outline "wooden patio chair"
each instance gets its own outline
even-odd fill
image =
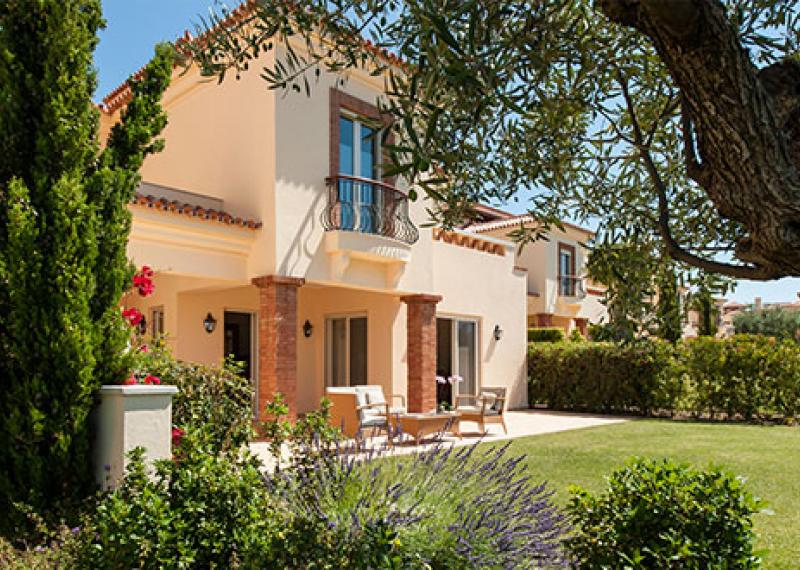
[[[486,424],[499,424],[503,427],[504,433],[508,433],[504,418],[506,409],[507,387],[482,387],[478,395],[457,395],[456,399],[459,424],[463,421],[470,421],[478,423],[482,433],[486,433]],[[465,405],[461,402],[472,402]]]
[[[331,402],[330,424],[341,429],[346,436],[352,438],[359,438],[369,429],[374,437],[381,429],[389,435],[389,425],[388,417],[390,413],[398,413],[405,410],[405,398],[401,395],[392,395],[392,401],[399,398],[402,402],[402,408],[393,408],[390,401],[385,398],[382,387],[378,385],[366,385],[350,387],[332,387],[326,389],[326,396]]]

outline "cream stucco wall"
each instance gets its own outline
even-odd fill
[[[479,323],[479,346],[480,354],[479,385],[484,386],[504,386],[509,388],[509,407],[523,407],[527,406],[526,313],[526,272],[514,269],[513,243],[506,243],[504,256],[483,253],[477,256],[474,250],[442,242],[434,242],[433,253],[433,266],[434,292],[444,298],[437,306],[437,314],[444,316],[476,318]],[[504,332],[500,341],[495,340],[493,334],[496,325]]]
[[[410,203],[410,218],[419,230],[419,240],[411,246],[390,239],[349,232],[325,232],[319,220],[328,199],[325,181],[330,169],[330,90],[335,78],[324,74],[312,88],[312,97],[269,91],[256,71],[262,63],[255,62],[239,82],[229,77],[221,86],[200,78],[195,71],[175,78],[163,101],[169,117],[164,152],[147,158],[141,173],[145,181],[220,199],[229,213],[262,221],[263,227],[254,231],[133,206],[134,220],[129,253],[137,265],[151,265],[157,270],[155,295],[146,299],[130,296],[125,303],[141,309],[149,319],[151,307],[164,306],[169,341],[179,358],[217,364],[222,357],[224,310],[259,311],[258,291],[249,281],[255,276],[277,274],[306,278],[298,296],[298,411],[315,409],[324,390],[324,332],[326,315],[365,313],[368,317],[368,362],[370,382],[381,384],[387,393],[406,393],[406,307],[399,299],[404,294],[423,293],[443,295],[437,311],[444,316],[474,318],[479,322],[480,383],[511,388],[510,405],[525,406],[526,291],[530,288],[525,272],[516,270],[512,243],[505,244],[503,256],[433,240],[431,228],[421,227],[428,219],[424,200]],[[338,89],[372,104],[383,90],[383,79],[355,73]],[[201,323],[209,311],[219,322],[216,332],[207,334]],[[306,319],[315,326],[311,339],[304,338],[300,328]],[[492,332],[498,324],[505,334],[495,342]],[[106,116],[102,127],[107,130],[111,121]]]
[[[584,245],[592,236],[590,232],[566,224],[563,231],[553,227],[548,234],[548,240],[543,239],[524,246],[520,252],[517,248],[517,265],[527,270],[527,292],[531,294],[528,298],[527,314],[548,313],[561,317],[556,326],[567,325],[565,329],[570,330],[572,326],[571,317],[588,318],[591,323],[601,322],[606,316],[606,309],[600,302],[600,297],[590,292],[578,301],[572,299],[566,300],[560,297],[558,293],[558,243],[574,246],[576,253],[576,272],[578,276],[585,276],[585,268],[587,251]],[[485,232],[479,234],[508,239],[509,227]]]

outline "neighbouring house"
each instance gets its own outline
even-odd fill
[[[516,249],[516,266],[527,273],[526,293],[527,298],[526,307],[527,323],[529,327],[561,327],[568,333],[577,328],[586,337],[589,323],[607,322],[607,309],[601,302],[605,289],[587,278],[585,269],[587,250],[584,244],[595,236],[593,231],[563,221],[563,231],[552,227],[545,238]],[[466,227],[465,231],[482,236],[508,240],[509,232],[524,226],[531,226],[536,223],[530,216],[513,214],[485,205],[480,205],[475,208],[478,220]]]
[[[797,292],[797,300],[780,302],[764,303],[761,297],[755,297],[753,304],[745,304],[723,298],[714,299],[717,307],[717,323],[718,331],[716,337],[729,337],[735,335],[734,318],[743,311],[753,310],[758,311],[772,309],[781,309],[787,311],[800,311],[800,292]],[[696,337],[699,326],[699,315],[697,311],[692,309],[687,312],[687,321],[684,328],[684,337]]]
[[[162,100],[170,121],[164,132],[166,150],[147,159],[142,169],[143,184],[130,208],[134,215],[128,253],[138,266],[149,265],[155,270],[156,294],[144,299],[133,296],[122,301],[143,311],[147,332],[164,337],[178,358],[218,364],[227,354],[242,362],[255,387],[255,414],[279,391],[285,396],[293,416],[316,408],[327,387],[379,383],[387,394],[406,394],[409,411],[430,411],[437,406],[437,375],[455,378],[456,393],[476,393],[483,386],[507,386],[510,407],[526,407],[526,307],[529,278],[515,260],[515,244],[486,232],[447,231],[423,226],[428,219],[424,200],[410,201],[405,183],[382,176],[380,138],[374,134],[385,122],[374,103],[383,92],[384,78],[353,71],[343,86],[324,73],[308,96],[270,91],[256,70],[218,85],[192,70],[177,70]],[[131,96],[126,83],[102,100],[101,136],[107,134]],[[253,71],[286,55],[286,46],[278,46],[250,65]]]

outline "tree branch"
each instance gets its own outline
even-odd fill
[[[658,208],[657,228],[663,240],[668,254],[674,259],[709,272],[721,274],[742,279],[752,279],[763,280],[781,277],[780,272],[776,272],[774,268],[732,264],[716,261],[698,256],[686,250],[676,241],[671,232],[669,221],[668,189],[662,178],[645,142],[628,87],[627,82],[622,74],[618,72],[618,77],[626,107],[632,126],[634,141],[646,170],[653,183],[657,194]]]

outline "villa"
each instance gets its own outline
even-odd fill
[[[170,120],[164,132],[166,150],[147,159],[142,169],[143,182],[131,207],[134,216],[128,251],[137,266],[148,265],[156,271],[157,292],[146,299],[131,296],[123,301],[144,313],[143,331],[166,340],[178,358],[216,364],[229,355],[241,362],[255,389],[254,412],[257,416],[277,391],[284,395],[293,416],[316,408],[326,388],[377,383],[388,394],[403,394],[410,412],[432,411],[437,407],[437,376],[456,379],[450,396],[478,393],[482,386],[507,387],[509,408],[526,407],[526,330],[529,324],[575,326],[585,333],[588,313],[582,309],[585,292],[577,276],[583,260],[578,241],[587,237],[586,230],[572,229],[557,242],[532,246],[517,260],[515,245],[492,223],[450,231],[427,226],[426,200],[410,201],[405,183],[382,175],[379,130],[386,122],[374,103],[383,94],[384,78],[352,71],[344,84],[323,73],[309,97],[270,91],[255,71],[218,84],[191,68],[186,74],[177,70],[162,102]],[[102,100],[101,135],[105,137],[130,98],[130,87],[124,83]],[[261,56],[265,65],[285,55],[284,45]],[[496,217],[510,218],[510,214],[484,207]],[[531,256],[543,253],[553,258],[545,263]]]

